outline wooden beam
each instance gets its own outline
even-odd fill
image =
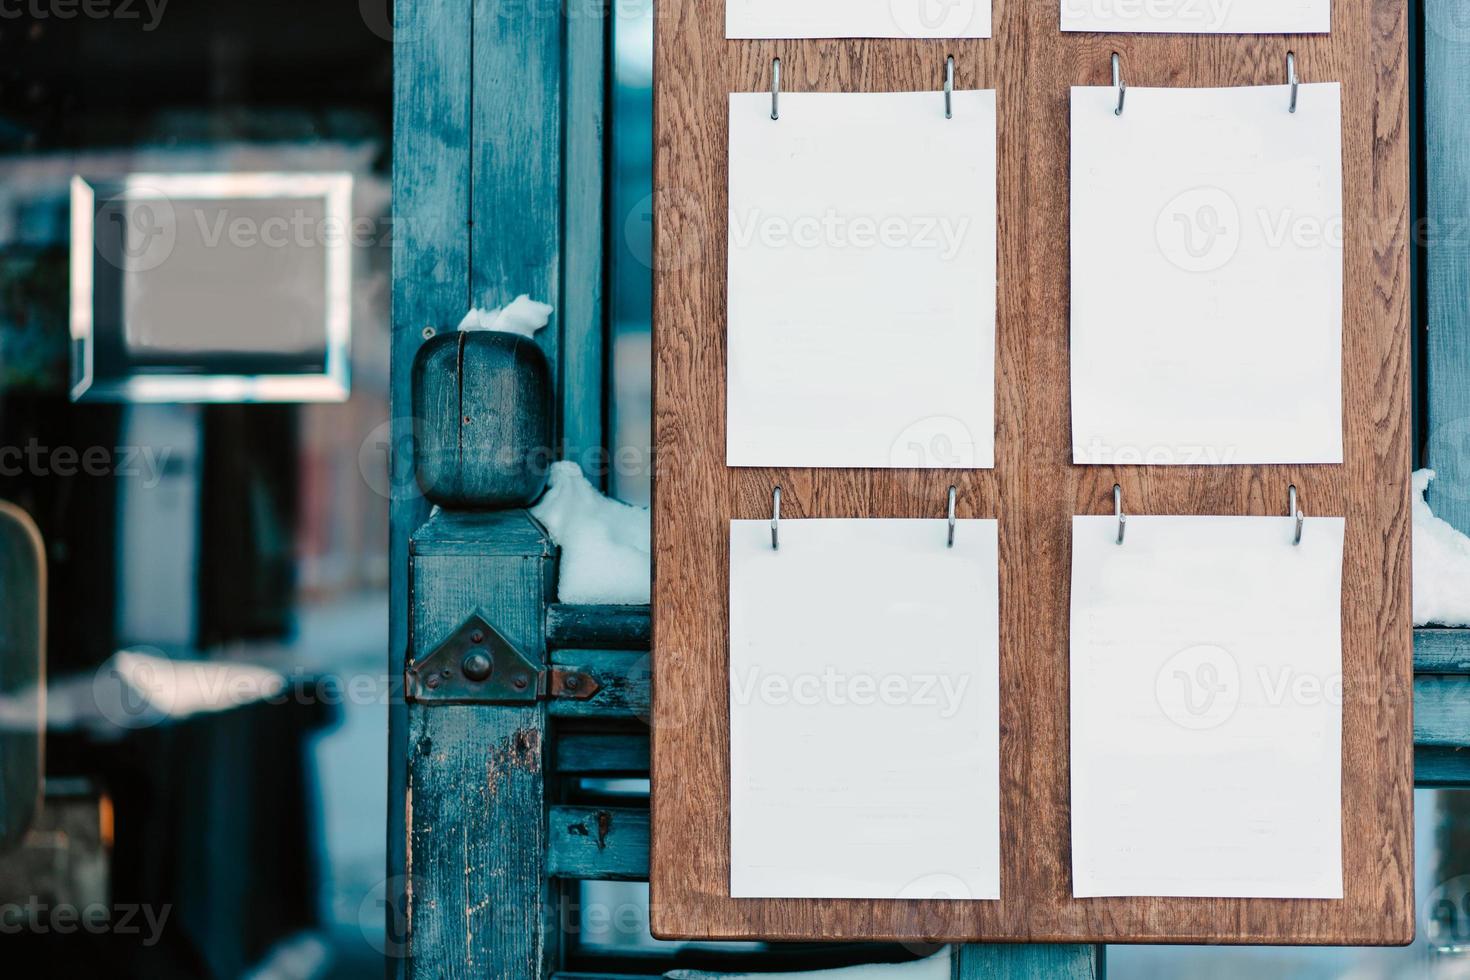
[[[574,734],[560,734],[554,741],[554,768],[562,775],[606,776],[615,775],[640,775],[646,777],[649,770],[650,739],[646,734]]]
[[[547,626],[548,642],[553,648],[584,647],[599,649],[617,649],[648,650],[651,644],[651,613],[648,605],[626,606],[556,604],[549,607]]]
[[[569,666],[592,676],[599,686],[598,692],[586,701],[560,699],[551,703],[550,712],[557,718],[593,718],[649,720],[651,711],[651,667],[649,654],[634,651],[584,650],[557,650],[551,654],[552,663],[559,666]]]

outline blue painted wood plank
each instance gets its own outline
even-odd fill
[[[1426,347],[1427,404],[1425,462],[1438,473],[1427,498],[1437,514],[1459,529],[1470,534],[1470,237],[1465,230],[1470,208],[1470,116],[1464,109],[1470,102],[1470,30],[1466,26],[1464,0],[1425,0],[1424,60],[1425,192],[1429,235],[1426,255],[1428,332]]]
[[[561,650],[552,652],[552,663],[587,673],[598,683],[599,689],[594,696],[584,701],[559,699],[550,704],[549,711],[556,718],[590,718],[640,720],[646,723],[651,716],[651,662],[649,654],[635,651]]]
[[[549,842],[546,858],[547,873],[553,876],[587,880],[614,880],[647,881],[649,865],[649,814],[647,809],[561,806],[551,808],[548,816]]]
[[[604,269],[605,201],[607,164],[605,131],[607,62],[610,34],[606,8],[602,2],[567,2],[566,9],[565,104],[566,108],[563,236],[564,280],[561,296],[561,341],[562,449],[565,457],[577,461],[594,484],[607,490],[609,470],[605,453],[605,342]]]
[[[564,775],[602,776],[619,775],[647,777],[649,769],[650,740],[648,734],[598,733],[558,734],[553,743],[554,767],[557,773]]]
[[[1434,628],[1415,630],[1414,659],[1416,674],[1470,674],[1470,629],[1452,629]]]
[[[390,936],[402,940],[408,912],[406,889],[406,798],[408,783],[408,717],[401,684],[408,641],[408,553],[410,536],[429,512],[414,480],[411,365],[426,330],[442,331],[453,328],[465,311],[469,290],[469,153],[471,72],[470,9],[465,0],[394,0],[393,294],[390,351],[390,418],[374,434],[375,464],[385,467],[390,498],[388,675],[393,681],[389,708],[386,914]],[[393,974],[402,976],[405,960],[396,957],[390,964]]]
[[[562,87],[564,24],[559,0],[472,0],[473,78],[470,139],[463,145],[472,159],[470,209],[473,225],[470,261],[470,295],[480,304],[499,306],[524,293],[558,307],[555,319],[535,338],[550,361],[553,379],[561,376],[558,338],[562,318],[561,269],[563,164],[562,145]]]

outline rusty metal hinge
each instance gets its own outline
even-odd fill
[[[408,668],[405,677],[406,700],[417,702],[483,704],[531,704],[547,698],[588,700],[601,688],[590,674],[543,665],[520,650],[489,623],[483,613],[475,612],[431,652]]]

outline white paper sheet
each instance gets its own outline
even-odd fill
[[[954,548],[946,548],[947,522],[940,520],[782,520],[779,551],[772,551],[768,521],[734,521],[730,530],[731,896],[736,897],[994,899],[999,897],[998,559],[996,521],[959,520]]]
[[[954,92],[952,119],[945,119],[943,93],[935,92],[870,94],[802,93],[781,95],[779,121],[772,121],[770,94],[732,94],[730,102],[727,457],[730,466],[918,468],[990,468],[994,464],[996,243],[995,93],[991,90]]]
[[[1061,27],[1063,31],[1131,33],[1290,34],[1327,33],[1331,30],[1330,0],[1061,0]]]
[[[1340,899],[1343,895],[1341,820],[1341,586],[1344,522],[1341,518],[1308,518],[1300,547],[1291,545],[1294,524],[1289,518],[1129,517],[1124,546],[1116,545],[1117,522],[1111,517],[1074,518],[1071,629],[1071,744],[1073,887],[1075,897],[1158,896]]]
[[[1301,85],[1298,112],[1290,113],[1287,86],[1226,89],[1127,89],[1124,115],[1115,116],[1116,92],[1111,86],[1072,89],[1071,349],[1074,461],[1083,465],[1214,465],[1342,462],[1342,188],[1340,88],[1337,84]]]
[[[726,0],[727,38],[985,38],[991,37],[991,0]]]

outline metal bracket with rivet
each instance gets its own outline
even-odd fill
[[[428,654],[408,667],[405,677],[405,697],[409,702],[451,704],[525,704],[547,699],[589,700],[600,690],[600,685],[589,673],[546,666],[520,649],[492,625],[483,613],[476,611]]]

